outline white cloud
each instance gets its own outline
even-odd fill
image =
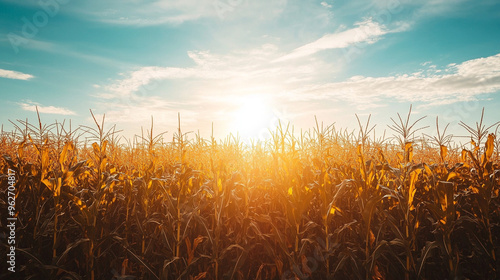
[[[39,103],[27,100],[22,102],[18,103],[21,107],[23,110],[28,111],[36,112],[38,107],[38,112],[48,114],[69,115],[76,115],[76,113],[75,112],[68,109],[59,107],[51,106],[44,106]]]
[[[382,77],[371,77],[355,76],[346,81],[312,86],[308,85],[295,91],[295,98],[305,100],[329,99],[333,98],[352,102],[360,108],[368,105],[372,106],[376,104],[381,105],[387,100],[403,102],[421,102],[427,105],[443,105],[461,101],[475,100],[478,95],[500,91],[500,54],[492,56],[470,60],[459,64],[450,64],[442,71],[433,65],[429,65],[427,71],[420,71],[416,73]]]
[[[123,1],[112,1],[106,5],[109,8],[94,12],[94,14],[100,21],[114,24],[135,25],[147,26],[147,25],[170,24],[179,24],[186,21],[190,21],[206,17],[212,17],[216,15],[215,10],[213,5],[213,1],[203,0],[205,1],[196,1],[192,0],[178,1],[165,0],[161,1],[155,1],[147,4],[141,3],[140,5],[134,1],[126,1],[122,4]],[[119,5],[121,9],[116,9]]]
[[[122,78],[96,88],[98,102],[110,123],[133,123],[137,125],[148,123],[152,115],[155,119],[155,124],[175,124],[177,111],[182,113],[184,123],[189,123],[198,128],[209,128],[212,121],[216,124],[226,123],[239,98],[243,96],[256,94],[268,96],[272,106],[282,106],[290,113],[288,119],[292,121],[299,116],[311,116],[321,112],[338,109],[342,106],[353,106],[359,110],[367,110],[386,106],[390,102],[411,102],[421,106],[431,106],[446,105],[457,102],[477,100],[482,94],[500,91],[500,54],[447,65],[442,68],[430,63],[423,63],[415,73],[380,77],[354,76],[344,81],[330,82],[340,69],[339,62],[334,60],[324,61],[312,56],[305,56],[300,59],[275,62],[285,55],[277,46],[269,44],[255,49],[235,51],[227,54],[217,54],[206,51],[192,51],[188,53],[195,65],[188,67],[142,67],[128,73],[124,73]],[[170,85],[175,85],[174,89],[168,90]]]
[[[102,22],[112,24],[142,26],[160,25],[164,24],[169,25],[177,25],[186,22],[204,19],[231,20],[238,20],[244,18],[249,18],[262,20],[275,18],[282,12],[287,4],[287,0],[265,1],[231,0],[162,0],[148,1],[124,0],[111,0],[105,1],[89,0],[79,3],[73,3],[73,7],[67,7],[75,13],[83,15],[87,18],[93,19]]]
[[[2,69],[0,69],[0,78],[16,79],[21,80],[28,80],[34,78],[34,76],[30,74],[26,74],[21,72],[14,71]]]
[[[99,97],[108,99],[132,95],[142,87],[155,81],[168,80],[180,80],[185,79],[207,81],[214,87],[224,87],[233,90],[243,91],[252,85],[272,87],[278,85],[285,85],[317,78],[330,66],[321,60],[310,59],[305,63],[275,63],[269,62],[283,55],[275,45],[267,44],[255,49],[242,50],[223,55],[213,53],[206,51],[189,51],[188,55],[196,65],[189,67],[142,67],[129,73],[123,74],[124,78],[113,82],[112,84],[103,86]]]
[[[483,81],[489,79],[500,78],[500,54],[496,54],[498,55],[488,57],[475,59],[464,62],[458,65],[452,65],[451,68],[455,68],[457,70],[457,74],[461,76],[473,77],[479,79]]]
[[[338,49],[345,48],[358,43],[363,43],[372,44],[379,40],[381,36],[390,32],[382,25],[370,18],[361,22],[355,23],[355,27],[344,31],[324,35],[316,41],[307,44],[296,49],[290,53],[278,59],[277,61],[281,61],[298,58],[311,55],[323,50],[332,49]]]
[[[328,3],[324,1],[320,3],[322,4],[321,5],[324,7],[328,8],[332,8],[332,5],[328,4]]]
[[[187,53],[195,64],[190,67],[142,67],[128,73],[124,73],[122,79],[115,80],[110,84],[96,88],[96,96],[102,112],[106,112],[106,119],[112,122],[143,124],[149,121],[151,114],[155,119],[155,123],[173,123],[176,118],[176,112],[180,111],[184,121],[196,123],[195,127],[210,127],[210,122],[221,123],[227,122],[227,114],[238,106],[239,98],[248,95],[261,95],[268,96],[270,101],[279,105],[282,99],[286,99],[287,93],[298,85],[311,82],[326,76],[330,76],[336,72],[335,68],[326,62],[312,58],[306,61],[295,61],[284,63],[273,63],[272,61],[283,55],[275,45],[267,44],[258,48],[246,50],[240,50],[225,54],[216,54],[206,51],[191,51]],[[175,90],[164,90],[169,85],[175,85]]]

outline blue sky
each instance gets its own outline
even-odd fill
[[[451,132],[460,135],[467,134],[458,125],[459,120],[471,124],[479,120],[482,107],[486,108],[485,121],[490,124],[500,120],[500,22],[500,4],[496,1],[435,0],[421,1],[393,0],[354,1],[230,0],[141,1],[123,0],[96,1],[56,0],[26,1],[0,0],[0,119],[5,129],[10,129],[9,120],[22,119],[36,120],[35,106],[41,113],[42,120],[47,123],[71,119],[74,124],[91,125],[90,108],[99,116],[106,114],[107,124],[115,124],[128,137],[140,133],[141,126],[148,128],[153,115],[157,131],[174,131],[177,124],[177,112],[181,114],[183,130],[199,131],[205,137],[210,135],[212,121],[216,136],[223,137],[228,133],[238,131],[242,136],[265,137],[267,129],[276,125],[278,119],[292,123],[298,130],[312,128],[315,116],[326,124],[335,123],[337,128],[357,128],[355,113],[365,120],[370,113],[380,135],[398,112],[404,114],[413,103],[414,119],[428,115],[423,124],[433,125],[438,114],[441,124],[450,123]]]

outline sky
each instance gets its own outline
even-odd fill
[[[427,116],[419,125],[430,125],[429,134],[435,135],[436,115],[442,128],[449,122],[449,131],[455,135],[468,135],[459,124],[460,120],[472,126],[479,119],[484,106],[486,125],[500,121],[500,3],[494,0],[472,1],[425,0],[421,1],[397,0],[316,1],[306,0],[186,0],[182,1],[162,0],[86,0],[0,0],[0,121],[5,131],[14,128],[9,121],[26,120],[37,123],[36,108],[44,124],[71,120],[73,126],[93,124],[90,109],[99,120],[105,115],[106,126],[115,125],[127,139],[148,130],[153,118],[155,132],[175,133],[180,113],[182,131],[198,132],[205,138],[213,134],[220,139],[231,133],[264,140],[278,123],[290,123],[296,131],[312,129],[316,119],[326,126],[334,124],[337,129],[357,130],[356,114],[364,123],[369,117],[378,135],[394,133],[387,127],[398,114],[406,115],[412,105],[412,120]]]

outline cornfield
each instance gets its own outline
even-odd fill
[[[9,253],[7,219],[9,174],[15,172],[15,244],[16,272],[7,271],[8,263],[1,261],[0,279],[9,279],[348,279],[500,279],[500,202],[499,198],[500,180],[498,122],[490,126],[483,125],[483,118],[473,126],[461,122],[462,127],[470,134],[470,141],[464,146],[453,145],[452,136],[440,129],[436,119],[436,136],[418,136],[420,119],[411,122],[411,108],[407,117],[396,116],[390,128],[394,136],[385,140],[369,137],[375,128],[368,121],[353,132],[318,123],[313,129],[298,134],[289,126],[280,124],[267,141],[257,141],[246,144],[232,134],[223,140],[209,139],[183,132],[180,124],[172,139],[167,141],[162,133],[154,134],[152,122],[146,133],[124,144],[115,127],[105,131],[104,119],[95,121],[94,127],[80,126],[76,129],[64,123],[43,124],[40,120],[35,124],[19,120],[11,123],[16,127],[12,132],[2,131],[0,142],[1,153],[0,234],[2,259]]]

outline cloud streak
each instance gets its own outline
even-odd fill
[[[20,72],[2,69],[0,69],[0,78],[14,79],[21,80],[28,80],[34,78],[34,76],[33,75]]]
[[[340,49],[348,47],[354,44],[363,43],[372,44],[379,40],[381,36],[389,33],[385,26],[369,18],[369,19],[354,24],[354,28],[349,29],[339,32],[327,34],[313,42],[307,44],[295,49],[290,53],[276,60],[277,61],[283,61],[308,56],[327,49]]]
[[[217,89],[225,88],[237,93],[254,86],[263,87],[271,87],[275,90],[277,86],[283,86],[317,78],[327,71],[329,65],[323,61],[311,59],[305,63],[300,62],[283,64],[269,62],[283,55],[275,45],[267,44],[258,48],[247,50],[241,50],[222,55],[204,51],[189,51],[188,55],[196,65],[189,67],[143,67],[125,74],[123,79],[117,80],[111,84],[103,86],[103,91],[96,96],[106,99],[129,96],[137,92],[142,87],[154,81],[169,80],[175,81],[186,80],[195,80],[208,82],[214,88],[213,92],[208,88],[204,89],[214,94]]]
[[[36,112],[38,107],[38,112],[47,114],[68,115],[76,115],[76,113],[75,112],[65,108],[52,106],[44,106],[39,103],[27,100],[22,102],[18,103],[23,110],[27,111]]]
[[[112,122],[127,122],[139,124],[140,120],[148,122],[151,115],[155,117],[155,123],[168,122],[176,118],[175,113],[180,111],[184,121],[188,122],[197,123],[196,127],[210,127],[210,122],[221,123],[227,122],[227,114],[239,106],[240,98],[250,95],[258,95],[270,97],[270,102],[275,102],[279,104],[279,99],[284,98],[289,90],[297,85],[307,83],[335,72],[330,65],[321,60],[311,59],[306,62],[272,63],[271,61],[283,55],[276,45],[266,44],[258,48],[234,51],[227,54],[215,54],[208,51],[189,51],[188,55],[195,65],[188,67],[142,67],[128,73],[124,73],[122,79],[118,79],[107,85],[97,86],[95,96],[98,104],[113,104],[112,109],[107,106],[101,106],[106,113],[106,118]],[[165,90],[165,84],[177,86],[174,91]]]
[[[187,53],[195,65],[188,67],[142,67],[128,73],[123,74],[123,78],[106,85],[96,87],[98,103],[113,104],[113,110],[106,110],[106,118],[112,122],[142,124],[149,121],[151,115],[155,116],[155,123],[169,123],[176,118],[175,112],[181,112],[185,121],[199,127],[210,127],[210,122],[225,123],[232,110],[237,106],[239,98],[250,95],[262,95],[267,96],[272,104],[286,107],[291,121],[297,116],[314,115],[318,112],[334,111],[341,106],[353,107],[360,111],[386,106],[390,103],[415,103],[419,106],[440,106],[462,101],[477,100],[481,95],[500,91],[500,54],[449,65],[440,69],[430,63],[421,64],[423,68],[414,73],[377,77],[354,76],[338,82],[331,82],[331,77],[342,68],[334,61],[323,61],[311,55],[296,59],[276,62],[276,59],[286,56],[276,45],[267,44],[255,49],[234,51],[228,54],[216,54],[206,51],[191,51]],[[164,91],[164,83],[181,85],[172,91]]]
[[[449,104],[457,102],[474,100],[481,94],[493,93],[500,90],[500,53],[493,56],[475,59],[456,64],[450,64],[444,69],[437,69],[432,64],[424,71],[420,71],[416,73],[382,77],[371,77],[355,76],[343,82],[329,83],[318,85],[309,85],[294,91],[294,97],[299,100],[311,100],[332,99],[344,100],[354,103],[360,108],[371,108],[384,105],[385,100],[393,100],[401,102],[421,102],[428,106]]]
[[[270,1],[224,0],[182,0],[184,1],[170,0],[140,1],[130,0],[111,0],[105,1],[90,0],[79,3],[73,3],[72,7],[68,8],[71,12],[103,23],[117,25],[140,26],[169,25],[174,26],[189,22],[208,19],[211,20],[240,20],[244,18],[252,18],[267,19],[274,18],[279,15],[287,4],[287,0]]]

